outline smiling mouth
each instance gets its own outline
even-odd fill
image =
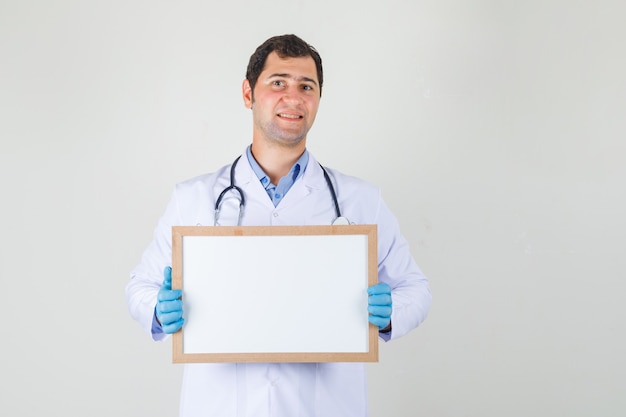
[[[304,116],[293,114],[289,114],[279,113],[278,116],[282,118],[296,120],[304,118],[302,117]]]

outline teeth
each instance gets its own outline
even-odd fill
[[[286,114],[279,114],[280,117],[292,119],[299,119],[302,117],[298,115]]]

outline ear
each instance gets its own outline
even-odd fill
[[[244,79],[243,83],[242,84],[242,94],[244,102],[245,107],[249,109],[251,109],[253,100],[252,99],[252,90],[248,79]]]

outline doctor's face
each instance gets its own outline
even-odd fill
[[[247,79],[243,81],[243,96],[246,107],[252,109],[254,126],[253,130],[254,140],[262,140],[278,145],[292,147],[305,143],[306,136],[315,119],[320,99],[320,91],[315,62],[310,56],[293,58],[291,57],[281,58],[273,51],[267,58],[264,68],[257,81],[253,92]]]

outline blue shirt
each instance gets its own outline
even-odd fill
[[[295,182],[304,172],[308,163],[309,157],[308,150],[305,150],[301,157],[296,162],[292,167],[288,174],[280,179],[277,185],[271,183],[268,175],[264,172],[251,153],[251,146],[249,146],[246,151],[249,163],[275,206],[276,207]]]

